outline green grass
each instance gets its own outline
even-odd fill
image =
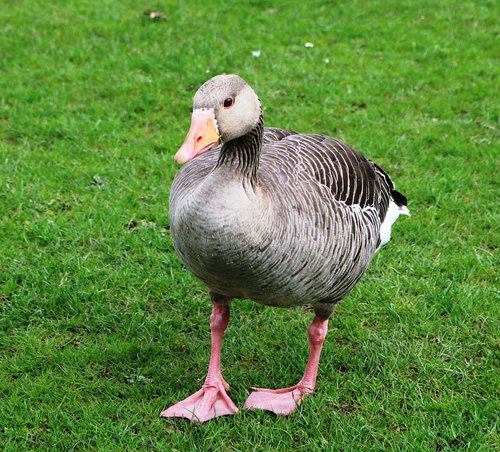
[[[495,1],[295,1],[291,2],[163,1],[3,1],[0,10],[0,385],[0,444],[7,450],[262,450],[493,450],[500,447],[496,428],[498,401],[498,303],[494,268],[497,258],[499,122],[498,9]],[[385,168],[410,200],[411,219],[402,218],[394,228],[392,242],[376,257],[367,275],[338,308],[325,344],[316,393],[290,418],[245,411],[197,427],[182,420],[164,421],[157,416],[162,409],[199,388],[204,377],[209,355],[209,303],[204,288],[179,264],[168,233],[168,191],[177,168],[172,157],[188,129],[192,95],[206,78],[221,72],[237,72],[249,81],[263,100],[267,125],[335,135],[349,142]],[[302,309],[278,310],[243,301],[235,303],[223,350],[223,367],[234,401],[241,407],[252,385],[274,387],[290,385],[299,380],[308,355],[306,328],[312,317]],[[151,22],[142,12],[155,8],[168,14],[169,21]]]

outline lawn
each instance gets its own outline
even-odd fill
[[[498,8],[495,1],[199,1],[2,1],[0,8],[0,408],[0,446],[7,450],[291,450],[498,450],[498,301],[494,267],[498,260],[499,105]],[[205,288],[182,267],[173,250],[168,227],[168,193],[177,168],[172,157],[188,130],[193,93],[207,78],[222,72],[237,72],[255,88],[264,106],[267,125],[332,135],[349,142],[387,170],[410,201],[411,218],[400,218],[393,231],[393,239],[377,256],[362,281],[336,310],[324,348],[316,392],[289,418],[247,410],[197,426],[184,420],[160,420],[159,411],[198,389],[205,375],[210,349],[209,315],[211,308]],[[306,331],[312,315],[305,309],[279,310],[240,300],[234,304],[223,350],[223,369],[236,405],[242,406],[251,386],[276,387],[297,383],[309,354]],[[166,14],[169,20],[152,21],[144,12],[152,9]]]

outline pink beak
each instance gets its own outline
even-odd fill
[[[207,151],[217,145],[220,141],[220,139],[213,109],[208,110],[197,110],[193,111],[190,129],[184,142],[177,152],[174,158],[177,164],[182,164]]]

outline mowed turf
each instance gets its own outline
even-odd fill
[[[6,450],[279,450],[493,450],[498,448],[498,294],[495,287],[498,239],[499,123],[498,8],[495,1],[200,1],[38,1],[3,1],[0,7],[0,422],[0,445]],[[221,72],[241,74],[255,89],[264,105],[266,125],[337,136],[356,147],[387,170],[410,201],[411,218],[401,218],[393,228],[393,239],[375,258],[365,277],[337,309],[324,347],[316,392],[289,418],[249,410],[197,426],[183,420],[160,420],[159,411],[197,390],[205,377],[209,353],[209,302],[205,288],[181,266],[173,250],[168,227],[168,193],[177,168],[172,157],[188,130],[192,97],[200,83]],[[234,401],[242,407],[251,386],[282,387],[298,382],[309,354],[306,330],[312,316],[306,309],[279,310],[237,300],[223,346],[223,370]],[[163,11],[169,20],[151,21],[144,11]]]

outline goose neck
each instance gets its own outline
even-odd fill
[[[259,160],[262,146],[263,132],[264,126],[262,112],[258,124],[249,132],[242,136],[229,141],[223,144],[217,164],[215,168],[226,167],[240,174],[244,182],[249,181],[254,188],[257,183],[257,173],[259,165]]]

